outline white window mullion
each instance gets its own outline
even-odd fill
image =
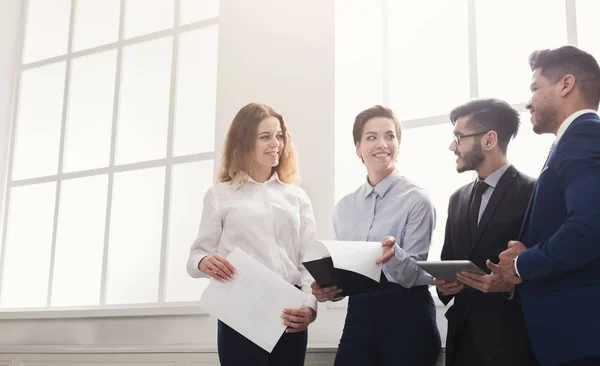
[[[124,33],[125,11],[125,0],[121,0],[120,9],[120,14],[118,39],[119,45],[117,52],[117,59],[112,120],[111,145],[110,151],[106,211],[105,222],[104,245],[102,263],[100,305],[106,305],[107,281],[108,252],[110,232],[110,223],[112,203],[114,175],[114,171],[116,148],[117,128],[119,112],[119,103],[121,84],[121,78],[123,54],[123,47],[122,42]]]
[[[65,145],[65,137],[68,109],[72,59],[71,54],[73,41],[74,25],[75,12],[78,0],[72,0],[71,5],[69,25],[69,31],[67,47],[67,54],[64,86],[62,112],[61,127],[59,147],[58,166],[57,170],[59,177],[63,169],[63,161]],[[52,239],[51,246],[47,298],[47,307],[51,306],[52,289],[56,243],[60,200],[61,188],[61,180],[57,179],[56,189],[54,211]]]
[[[479,97],[478,78],[477,42],[476,15],[476,0],[467,0],[468,31],[469,39],[468,47],[469,51],[469,70],[470,92],[470,98],[474,99]]]
[[[568,44],[574,46],[578,47],[577,23],[576,0],[565,0],[566,10],[567,39]]]
[[[29,0],[23,0],[21,4],[21,22],[19,32],[18,41],[17,58],[16,63],[18,70],[15,82],[13,111],[11,117],[10,137],[9,144],[6,184],[4,194],[5,198],[3,203],[2,236],[0,244],[0,296],[2,291],[5,252],[8,217],[10,202],[10,194],[11,190],[10,184],[12,177],[12,173],[15,144],[16,130],[16,122],[18,114],[21,85],[22,71],[20,67],[22,63],[25,40],[25,33],[27,25],[27,11]]]
[[[166,153],[167,159],[167,163],[165,171],[165,175],[162,230],[160,260],[158,295],[158,304],[164,304],[166,297],[166,281],[168,257],[169,220],[170,216],[170,206],[172,174],[172,162],[174,138],[174,128],[175,110],[177,95],[177,74],[178,64],[177,60],[179,40],[179,33],[180,5],[180,0],[175,0],[174,17],[174,26],[175,31],[173,36],[171,66],[171,73],[169,103],[167,141],[167,149]]]
[[[382,90],[382,104],[385,106],[389,106],[390,102],[389,63],[389,21],[388,0],[381,0],[381,63],[381,72],[382,78],[381,82]]]

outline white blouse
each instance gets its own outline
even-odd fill
[[[205,195],[199,233],[190,250],[190,256],[187,263],[187,270],[190,276],[197,278],[209,276],[198,269],[199,262],[205,257],[216,252],[225,257],[237,246],[278,274],[290,283],[301,287],[302,291],[308,294],[305,305],[317,311],[317,300],[311,293],[311,284],[314,280],[302,264],[307,248],[317,240],[316,227],[311,202],[304,190],[298,186],[281,182],[275,172],[266,183],[258,183],[250,178],[244,183],[240,181],[218,183],[211,187]]]

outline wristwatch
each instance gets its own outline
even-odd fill
[[[518,257],[517,255],[512,261],[512,267],[511,265],[512,272],[514,276],[520,278],[520,276],[516,268],[516,260]]]

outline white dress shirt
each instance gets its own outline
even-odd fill
[[[489,187],[482,195],[478,218],[478,225],[490,199],[500,179],[512,164],[508,161],[507,163],[495,171],[487,177],[484,181]]]
[[[306,193],[298,186],[281,182],[275,172],[266,183],[259,183],[249,178],[246,182],[239,180],[232,182],[218,183],[209,189],[205,196],[203,209],[198,236],[191,247],[187,267],[188,275],[197,278],[209,276],[198,269],[198,265],[203,258],[217,252],[225,258],[236,246],[240,248],[293,285],[298,285],[308,295],[304,305],[317,311],[317,299],[312,295],[311,284],[314,280],[302,264],[307,248],[317,240],[316,227],[311,203]]]

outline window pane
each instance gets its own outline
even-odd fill
[[[162,30],[173,27],[174,13],[174,0],[125,0],[125,22],[124,37],[129,38],[146,34]]]
[[[115,42],[118,40],[119,23],[120,13],[120,0],[104,0],[100,1],[94,0],[79,0],[77,2],[74,29],[73,50],[76,51]]]
[[[205,193],[213,183],[214,162],[211,160],[201,162],[177,165],[173,167],[172,178],[171,201],[169,226],[169,243],[166,287],[167,291],[166,295],[167,301],[198,301],[204,289],[209,281],[190,278],[185,267],[189,254],[190,247],[197,235],[202,211],[202,204]]]
[[[122,164],[162,158],[166,158],[166,151],[172,48],[172,39],[169,37],[130,46],[124,49],[117,139],[116,164]]]
[[[403,131],[398,164],[403,175],[416,184],[427,190],[434,204],[436,211],[436,226],[433,234],[432,243],[429,253],[429,260],[439,260],[441,251],[443,245],[448,203],[451,194],[463,185],[473,180],[474,174],[470,172],[459,174],[456,170],[456,158],[453,152],[449,150],[449,146],[452,141],[452,134],[453,126],[450,123],[419,128],[407,129]]]
[[[600,61],[600,43],[598,40],[598,34],[600,34],[600,22],[598,22],[598,16],[600,13],[600,3],[596,0],[577,0],[576,4],[578,45],[582,49],[590,53],[595,57],[597,61]]]
[[[565,0],[532,0],[528,1],[512,0],[504,1],[476,1],[476,8],[477,46],[479,79],[479,91],[481,97],[494,97],[506,100],[510,103],[519,103],[526,102],[529,98],[529,86],[531,79],[531,71],[528,64],[528,56],[537,49],[554,48],[567,44],[565,4]],[[544,16],[533,16],[538,13],[543,9]]]
[[[67,50],[68,37],[71,5],[71,0],[29,0],[27,12],[25,40],[23,54],[23,63],[28,63],[39,60],[66,54]]]
[[[181,0],[180,24],[182,25],[194,22],[212,18],[217,17],[219,13],[219,0]]]
[[[99,305],[103,257],[107,188],[108,176],[102,175],[76,179],[64,180],[61,184],[61,190],[59,210],[51,302],[52,306]]]
[[[354,146],[351,135],[354,118],[361,110],[382,102],[381,44],[373,41],[381,38],[381,20],[382,12],[378,2],[336,0],[335,5],[335,153],[335,202],[352,191],[364,181],[366,173],[362,164],[356,156]]]
[[[195,31],[183,33],[180,37],[179,49],[177,90],[176,119],[174,130],[175,139],[174,144],[174,156],[213,151],[214,150],[217,77],[217,50],[218,30],[217,25]]]
[[[58,156],[62,115],[65,68],[65,63],[61,62],[42,67],[28,70],[22,73],[14,157],[12,176],[13,180],[57,174],[58,166]]]
[[[65,137],[65,146],[63,172],[69,172],[104,167],[109,164],[113,109],[116,66],[116,50],[106,52],[74,59],[72,63],[67,125]]]
[[[550,147],[555,138],[554,134],[549,134],[537,135],[533,130],[530,118],[530,113],[521,113],[521,124],[518,135],[510,144],[507,153],[509,159],[518,170],[532,177],[538,177],[542,169],[548,155]]]
[[[390,103],[400,119],[405,120],[445,114],[454,106],[468,100],[470,95],[467,14],[467,1],[443,0],[439,1],[389,1],[389,35],[388,40],[389,60]]]
[[[147,303],[156,302],[158,298],[158,287],[160,263],[163,208],[165,167],[155,168],[119,173],[115,174],[114,179],[113,197],[111,210],[107,280],[107,294],[106,300],[108,304],[137,303]]]
[[[10,205],[8,216],[5,253],[0,300],[0,306],[4,308],[25,307],[46,307],[47,300],[48,278],[53,229],[56,183],[52,182],[41,184],[24,186],[12,188],[10,194]]]

